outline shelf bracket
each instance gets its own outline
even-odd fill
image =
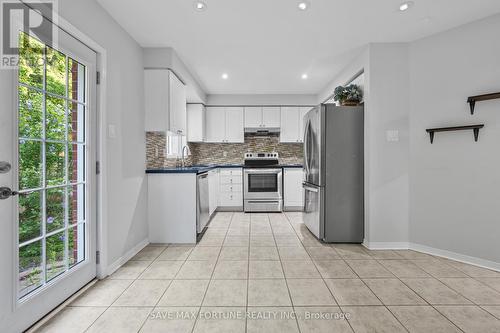
[[[484,101],[496,99],[500,99],[500,92],[498,93],[493,93],[481,95],[473,96],[468,97],[467,102],[470,106],[471,115],[473,115],[475,110],[475,106],[476,102],[480,101]]]
[[[426,132],[429,133],[430,139],[430,143],[432,144],[434,140],[435,132],[459,131],[464,130],[473,130],[474,138],[475,142],[479,141],[478,140],[479,134],[479,130],[484,127],[484,124],[480,124],[476,125],[472,125],[460,126],[448,127],[434,128],[426,129]]]

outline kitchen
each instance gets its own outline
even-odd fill
[[[10,39],[18,65],[2,63],[0,70],[0,212],[5,223],[0,238],[0,289],[0,326],[4,332],[352,332],[500,332],[500,226],[498,222],[500,189],[498,143],[500,139],[498,104],[500,2],[492,0],[395,1],[287,0],[150,0],[138,3],[130,0],[45,0],[42,7],[34,0],[0,0],[3,16],[2,39]],[[33,26],[43,21],[44,32]]]
[[[196,232],[200,234],[216,211],[241,211],[280,212],[284,210],[300,211],[303,204],[302,186],[303,142],[303,116],[313,106],[246,106],[228,107],[206,106],[202,104],[189,104],[183,108],[182,122],[187,126],[175,130],[187,134],[183,136],[169,135],[165,132],[158,132],[158,121],[150,121],[156,126],[147,129],[146,138],[147,159],[149,183],[149,196],[156,199],[150,201],[150,236],[155,243],[194,243],[197,235],[192,231],[197,223]],[[156,96],[166,96],[158,91],[149,90],[145,93],[152,99]],[[176,141],[176,154],[169,151],[168,140]],[[190,228],[189,237],[184,238],[179,226]],[[158,82],[150,85],[162,90],[166,85],[166,81],[162,84]],[[170,229],[168,220],[175,221]],[[151,113],[167,108],[151,110]],[[181,178],[187,182],[179,184]],[[256,204],[265,206],[251,207]]]

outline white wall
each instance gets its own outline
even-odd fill
[[[144,48],[144,67],[155,68],[169,68],[174,71],[185,84],[186,86],[186,98],[188,103],[205,103],[207,98],[204,88],[200,85],[199,80],[197,80],[178,56],[174,49],[168,47],[163,48]]]
[[[367,162],[366,169],[367,178],[365,184],[367,193],[368,203],[366,212],[367,216],[367,226],[366,241],[371,248],[404,247],[408,243],[409,205],[409,94],[408,90],[409,80],[408,55],[408,44],[371,44],[369,51],[369,64],[367,74],[367,78],[369,90],[365,98],[368,108],[365,114]],[[386,138],[386,130],[399,130],[399,142],[388,142]]]
[[[408,212],[409,193],[408,186],[408,164],[409,154],[408,125],[409,103],[408,91],[409,77],[407,44],[369,44],[366,49],[337,75],[318,95],[318,102],[323,102],[331,96],[336,86],[348,84],[359,71],[364,71],[365,132],[365,244],[371,248],[401,248],[408,246],[408,225],[409,221]],[[400,142],[386,142],[386,130],[399,130]]]
[[[297,94],[242,94],[244,95],[236,94],[214,94],[207,96],[207,105],[296,105],[313,106],[317,104],[317,95]]]
[[[368,70],[369,56],[369,46],[367,46],[361,50],[360,54],[356,57],[343,69],[338,73],[332,81],[328,83],[326,87],[318,93],[317,98],[317,103],[322,103],[329,99],[333,94],[335,88],[340,85],[344,85],[350,82],[356,75],[362,71],[366,72],[365,73],[365,82],[367,81],[366,74]],[[368,90],[365,86],[365,96],[368,92]]]
[[[143,98],[143,53],[140,47],[107,13],[104,9],[93,0],[82,1],[74,0],[59,1],[59,10],[62,17],[101,46],[106,50],[105,76],[106,106],[104,111],[107,124],[114,124],[116,128],[116,138],[103,138],[106,151],[106,158],[101,177],[107,190],[104,195],[107,202],[105,208],[107,213],[102,222],[106,228],[104,233],[107,243],[106,256],[101,258],[104,263],[110,265],[120,260],[123,255],[147,238],[148,231],[146,218],[147,198],[147,184],[145,176],[145,143]]]
[[[477,103],[475,115],[471,116],[466,102],[467,96],[500,91],[500,42],[497,35],[500,30],[500,14],[492,17],[411,43],[410,52],[411,83],[410,150],[410,217],[410,242],[498,263],[496,267],[500,268],[500,150],[500,100]],[[485,128],[480,133],[478,143],[474,142],[472,132],[436,133],[434,144],[430,144],[425,128],[476,123],[485,123]]]

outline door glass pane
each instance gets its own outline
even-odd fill
[[[62,53],[50,47],[46,47],[46,89],[48,92],[56,94],[60,96],[66,96],[66,80],[67,76],[66,69],[66,56]]]
[[[64,213],[65,209],[65,192],[64,188],[55,188],[51,189],[46,189],[46,232],[49,232],[63,228],[65,225],[65,217]]]
[[[42,207],[43,207],[41,191],[34,191],[36,192],[27,193],[19,195],[19,243],[22,243],[40,236],[42,233]]]
[[[79,142],[85,142],[85,120],[84,116],[85,112],[85,105],[75,102],[69,102],[69,108],[70,106],[68,117],[68,141]]]
[[[68,91],[70,96],[67,96],[71,99],[77,101],[81,103],[85,102],[85,66],[79,63],[75,60],[71,58],[68,58],[69,74],[69,89]]]
[[[43,112],[42,108],[43,98],[43,94],[35,90],[23,86],[19,86],[19,118],[18,116],[19,137],[24,138],[31,138],[40,139],[42,138],[43,120]]]
[[[21,296],[26,294],[40,286],[43,282],[42,253],[42,241],[40,240],[19,248],[19,285],[18,289]]]
[[[42,186],[42,142],[38,141],[24,140],[20,140],[18,146],[19,158],[18,162],[19,168],[19,186],[20,190],[32,189],[33,188],[38,188]]]
[[[43,80],[44,58],[44,45],[38,40],[21,32],[19,40],[19,81],[22,83],[36,88],[43,89]]]
[[[61,98],[53,97],[47,94],[46,101],[46,139],[61,141],[64,141],[66,138],[66,123],[65,100]]]
[[[84,182],[85,178],[85,145],[81,144],[68,144],[68,174],[69,182],[73,184],[80,183]]]
[[[58,143],[50,143],[46,142],[46,182],[48,186],[55,186],[65,184],[65,164],[66,144]]]
[[[85,258],[84,244],[85,240],[85,224],[81,223],[73,227],[68,230],[68,244],[69,248],[68,255],[68,265],[71,267],[83,261]]]
[[[81,222],[85,221],[85,209],[84,211],[85,203],[85,185],[81,184],[68,187],[68,219],[69,219],[68,223],[71,225]]]
[[[53,235],[46,238],[46,277],[47,281],[55,277],[61,273],[65,271],[66,267],[65,260],[65,238],[66,230],[61,232]]]
[[[86,148],[85,140],[87,111],[86,98],[86,67],[56,50],[45,45],[21,32],[20,37],[19,100],[18,113],[20,138],[18,142],[19,172],[18,230],[19,234],[18,245],[19,276],[18,293],[19,298],[27,296],[31,291],[45,284],[53,278],[62,274],[86,259],[85,253],[88,228],[86,228]]]

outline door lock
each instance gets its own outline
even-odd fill
[[[14,196],[19,194],[20,193],[16,191],[12,191],[10,188],[6,187],[0,187],[0,200],[4,200],[10,198],[8,197]]]

